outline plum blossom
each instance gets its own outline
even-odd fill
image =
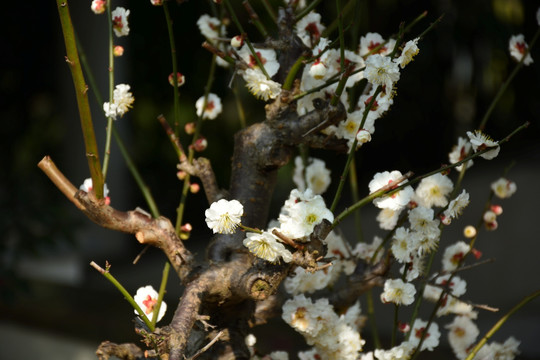
[[[406,187],[395,193],[390,196],[385,196],[377,198],[372,202],[379,208],[384,209],[388,208],[396,211],[404,208],[410,201],[414,193],[414,191],[411,186],[406,186]],[[395,170],[391,172],[386,171],[381,173],[376,173],[368,185],[369,187],[370,193],[376,192],[385,186],[395,183],[396,187],[400,184],[396,182],[402,179],[402,175],[401,172]]]
[[[525,41],[523,33],[518,35],[515,35],[510,38],[509,43],[509,49],[511,57],[517,61],[521,61],[524,57],[525,53],[528,49],[528,45]],[[532,58],[528,52],[523,61],[523,64],[527,66],[534,62]]]
[[[234,233],[241,221],[241,217],[243,214],[243,206],[239,201],[235,200],[227,201],[229,200],[221,199],[211,204],[210,208],[205,211],[206,221],[209,228],[213,230],[214,233],[220,233],[230,234]]]
[[[427,322],[417,318],[411,331],[411,335],[409,341],[416,346],[419,344],[422,337],[424,338],[420,351],[426,350],[433,351],[433,349],[439,345],[439,341],[440,335],[438,324],[433,321],[427,330],[426,328]]]
[[[198,99],[195,103],[197,116],[202,116],[203,119],[207,119],[212,120],[216,118],[222,111],[222,106],[221,99],[217,95],[213,93],[209,93],[205,105],[205,97],[203,96]]]
[[[106,116],[113,118],[115,121],[119,115],[121,118],[125,113],[129,111],[135,99],[130,91],[130,86],[126,84],[117,84],[113,93],[113,103],[105,102],[103,106],[104,111]]]
[[[487,160],[490,160],[496,157],[500,151],[500,147],[497,141],[492,140],[490,137],[484,134],[481,131],[477,130],[473,132],[475,133],[470,132],[466,132],[469,138],[473,148],[474,152],[482,151],[487,148],[494,148],[486,152],[479,156]]]
[[[381,300],[383,303],[387,303],[391,302],[400,305],[409,305],[413,303],[416,290],[413,284],[404,282],[400,279],[386,279],[384,286],[384,290],[381,294]]]
[[[114,34],[118,37],[127,36],[129,33],[128,17],[131,11],[126,9],[122,7],[117,7],[111,14],[112,18]]]
[[[101,14],[105,12],[106,8],[106,1],[104,0],[93,0],[91,6],[91,10],[96,14]]]
[[[503,177],[501,177],[496,181],[491,184],[491,189],[496,196],[501,199],[505,199],[510,197],[516,192],[517,188],[516,183]]]
[[[377,54],[368,56],[365,62],[366,66],[364,72],[364,76],[369,82],[375,86],[381,85],[382,86],[386,86],[386,91],[390,93],[394,84],[399,80],[400,76],[399,67],[397,63],[393,62],[391,58]]]
[[[153,312],[157,304],[159,293],[150,285],[146,286],[138,289],[134,299],[146,316],[151,320],[153,316]],[[165,313],[167,308],[167,304],[162,300],[159,310],[157,321],[161,320]],[[139,314],[137,310],[134,310],[135,314]]]
[[[272,263],[277,263],[281,257],[288,264],[292,259],[292,255],[290,251],[286,249],[284,245],[277,241],[276,237],[269,232],[263,232],[262,234],[251,232],[246,233],[246,239],[244,239],[243,244],[245,246],[256,256]]]
[[[257,98],[266,101],[270,99],[275,99],[281,92],[281,84],[269,79],[262,73],[260,69],[254,68],[249,68],[244,71],[242,75],[246,82],[246,86],[253,95]]]

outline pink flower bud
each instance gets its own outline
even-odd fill
[[[188,233],[192,231],[192,225],[190,223],[186,223],[181,226],[181,231],[185,232],[189,232]]]
[[[184,180],[186,178],[187,174],[185,171],[181,170],[177,172],[177,176],[179,180]]]
[[[179,72],[177,74],[177,83],[178,87],[179,87],[185,84],[185,76]],[[174,76],[172,72],[168,77],[168,82],[169,82],[171,86],[174,86]]]
[[[105,12],[106,6],[106,1],[104,0],[93,0],[91,6],[91,10],[96,14],[101,14]]]
[[[323,78],[326,74],[327,72],[327,68],[324,64],[318,60],[316,62],[312,64],[309,70],[309,74],[314,78],[319,80]]]
[[[196,128],[196,124],[193,122],[188,122],[190,123],[186,123],[184,129],[186,133],[186,134],[191,135],[195,133]]]
[[[124,47],[119,45],[116,45],[113,50],[113,54],[115,57],[119,57],[123,55],[124,51]]]
[[[406,333],[410,331],[410,325],[408,323],[398,322],[398,330],[403,333]]]
[[[151,4],[154,6],[162,6],[163,4],[163,0],[150,0]]]
[[[470,250],[473,255],[477,260],[481,258],[482,254],[482,252],[474,248]]]
[[[208,144],[208,143],[206,139],[207,138],[201,137],[195,141],[193,145],[193,149],[198,152],[204,151],[207,148]]]
[[[490,209],[491,209],[492,213],[493,212],[498,216],[502,214],[503,213],[503,209],[502,206],[498,205],[491,205]]]
[[[491,222],[486,222],[485,225],[487,230],[492,231],[496,230],[498,227],[498,222],[495,220]]]
[[[242,36],[238,35],[232,38],[230,43],[232,47],[237,48],[241,47],[242,46],[244,41]]]
[[[190,192],[194,194],[198,192],[199,192],[200,188],[200,185],[197,183],[193,183],[191,184],[190,185]]]

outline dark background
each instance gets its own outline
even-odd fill
[[[112,273],[132,292],[148,283],[158,288],[165,257],[151,248],[135,267],[131,261],[143,248],[131,237],[100,229],[77,212],[36,166],[41,157],[50,154],[61,170],[77,187],[88,176],[71,77],[64,60],[65,50],[54,1],[11,2],[2,22],[0,84],[0,107],[3,165],[0,193],[1,218],[0,343],[8,349],[0,354],[0,358],[76,359],[68,344],[82,344],[84,349],[95,349],[101,340],[138,342],[132,323],[133,313],[120,294],[87,264],[112,262]],[[345,41],[353,48],[362,34],[378,31],[384,38],[396,33],[401,21],[411,21],[426,9],[429,15],[410,32],[412,39],[443,14],[441,22],[419,43],[420,53],[401,75],[392,109],[377,124],[373,140],[359,151],[356,158],[361,196],[367,194],[367,184],[375,172],[396,169],[422,174],[448,161],[446,156],[458,137],[475,128],[515,63],[508,55],[508,38],[522,32],[529,43],[538,26],[535,17],[540,2],[511,0],[477,1],[384,1],[359,1],[358,7],[344,18],[346,23],[355,19]],[[502,148],[500,157],[489,162],[479,159],[469,173],[464,185],[471,194],[472,203],[461,220],[446,230],[442,239],[448,244],[461,239],[462,226],[477,221],[491,184],[512,161],[516,162],[508,176],[517,182],[518,190],[514,197],[501,203],[505,209],[496,232],[481,234],[479,246],[486,258],[496,257],[498,261],[461,276],[468,280],[468,299],[501,308],[499,314],[480,313],[478,323],[482,334],[522,297],[540,287],[538,264],[537,204],[540,197],[536,179],[540,178],[539,115],[540,73],[536,63],[522,69],[505,93],[487,125],[486,132],[495,139],[501,139],[527,120],[532,124]],[[162,9],[150,5],[149,1],[114,2],[113,7],[122,5],[130,9],[130,35],[115,41],[126,48],[125,56],[116,60],[116,83],[129,83],[136,99],[133,109],[116,124],[129,150],[155,198],[162,214],[174,219],[182,186],[176,177],[176,156],[155,117],[161,113],[172,120],[172,89],[166,81],[171,69],[168,35]],[[175,27],[179,71],[186,75],[187,82],[180,94],[182,122],[195,119],[194,101],[203,94],[211,55],[199,46],[203,41],[195,22],[203,12],[212,14],[211,2],[191,0],[181,5],[169,4]],[[218,119],[204,123],[203,132],[210,144],[204,155],[212,160],[221,186],[228,187],[232,136],[240,127],[232,93],[228,88],[232,73],[218,67],[212,92],[221,95],[225,111]],[[92,14],[89,0],[70,2],[74,24],[102,93],[107,92],[107,17]],[[540,308],[538,299],[512,317],[495,338],[500,342],[513,335],[521,341],[522,359],[540,358]],[[114,207],[124,210],[147,206],[113,144],[108,182]],[[201,255],[210,233],[203,222],[206,205],[202,192],[189,198],[186,219],[195,229],[186,246]],[[298,336],[278,323],[257,331],[262,348],[285,348],[298,341]],[[263,119],[263,103],[252,98],[238,83],[249,124]],[[282,169],[273,207],[274,217],[291,188],[290,166]],[[374,222],[375,210],[371,207],[362,210],[365,237],[369,242],[374,234],[383,235]],[[100,149],[105,135],[105,119],[91,92],[90,97]],[[166,298],[170,308],[163,323],[171,317],[181,290],[172,273]],[[313,152],[333,166],[332,178],[338,179],[346,156]],[[335,2],[325,0],[319,9],[327,26],[335,17]],[[240,3],[234,4],[249,34],[258,41],[256,29],[249,24]],[[8,344],[23,340],[28,346],[10,354]],[[354,241],[353,222],[344,223],[345,233]],[[445,341],[444,325],[452,319],[438,320],[443,346]],[[345,192],[338,211],[350,204],[350,194]],[[330,202],[336,187],[336,180],[326,194]],[[381,325],[388,309],[380,306]],[[535,47],[531,56],[538,61],[540,52]],[[453,357],[443,347],[439,356]],[[258,0],[252,5],[263,14]],[[227,34],[237,34],[232,24]]]

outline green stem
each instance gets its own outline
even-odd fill
[[[297,73],[301,69],[304,64],[305,58],[304,56],[300,56],[296,61],[291,67],[282,87],[283,90],[291,90],[293,84]]]
[[[368,310],[367,310],[370,323],[372,331],[371,332],[373,337],[374,347],[376,349],[381,348],[381,343],[376,322],[376,318],[373,297],[373,292],[371,288],[366,294],[366,298]]]
[[[478,127],[479,130],[483,130],[485,127],[489,118],[503,94],[520,69],[523,67],[524,61],[540,35],[540,27],[535,34],[532,40],[530,46],[526,50],[522,58],[512,71],[510,75],[502,86],[500,87],[498,92],[491,103],[482,120]]]
[[[248,47],[258,66],[264,75],[269,79],[271,78],[266,71],[262,62],[249,39],[246,36],[245,42]],[[232,19],[235,24],[241,33],[245,35],[245,32],[235,13],[234,9],[228,0],[223,0]]]
[[[443,172],[456,167],[485,153],[492,150],[494,147],[488,147],[471,155],[453,164],[442,167],[422,175],[416,177],[391,190],[380,190],[372,193],[350,206],[337,216],[335,218],[332,227],[336,226],[346,217],[356,210],[364,206],[376,198],[386,195],[390,196],[407,186],[414,184],[425,178],[440,172]],[[504,138],[498,142],[499,146],[507,142],[516,134],[529,126],[530,122],[526,122],[517,128]]]
[[[349,181],[351,192],[353,202],[358,202],[359,200],[358,181],[356,165],[354,156],[350,167],[349,177]],[[360,213],[357,210],[354,214],[355,229],[357,236],[357,242],[364,242],[363,235],[362,226]]]
[[[160,217],[160,214],[157,206],[149,188],[146,184],[132,159],[124,143],[116,129],[114,122],[112,128],[112,133],[127,166],[145,199],[154,218]],[[88,64],[84,50],[78,41],[78,49],[82,66],[84,70],[98,106],[102,106],[103,102],[101,94],[98,88],[94,77],[90,67]]]
[[[263,232],[262,230],[255,228],[248,227],[241,224],[239,224],[239,227],[243,229],[245,231],[253,232],[255,233],[262,234]]]
[[[109,86],[109,103],[113,105],[114,97],[113,95],[114,91],[114,52],[113,54],[114,46],[113,25],[111,7],[111,0],[107,0],[106,9],[107,7],[108,25],[108,35],[109,45],[108,49],[109,55],[109,66],[108,70]],[[106,181],[110,158],[110,153],[111,139],[113,123],[113,117],[108,117],[107,121],[107,125],[105,147],[103,166],[102,170],[104,182]]]
[[[164,0],[163,6],[167,27],[170,45],[172,66],[173,80],[173,91],[174,117],[174,121],[176,136],[179,137],[180,131],[180,116],[179,93],[178,80],[177,75],[178,71],[177,66],[177,57],[175,41],[173,28],[173,24],[168,7],[168,2]]]
[[[162,278],[159,291],[158,296],[157,302],[153,310],[152,323],[154,326],[154,328],[158,318],[160,308],[162,303],[165,292],[168,279],[169,269],[170,271],[170,265],[168,261],[166,261],[163,270],[162,274]]]
[[[539,296],[540,296],[540,290],[538,290],[524,298],[516,305],[495,324],[478,343],[471,351],[465,360],[472,360],[481,348],[501,327],[513,314],[524,306],[529,302]]]
[[[317,5],[322,1],[320,0],[314,0],[311,2],[303,9],[296,15],[296,22],[297,22],[301,19],[307,15],[313,10],[314,10]]]
[[[67,0],[56,0],[66,48],[66,62],[68,63],[73,79],[83,135],[86,153],[89,169],[93,183],[93,188],[97,198],[103,198],[103,183],[104,183],[96,140],[88,99],[88,87],[85,82],[78,53],[73,26],[72,24]]]
[[[94,262],[93,261],[89,264],[97,270],[118,289],[124,297],[138,313],[138,314],[142,319],[148,328],[153,332],[155,327],[140,307],[135,301],[129,292],[110,274],[109,269],[110,266],[107,265],[105,270]]]

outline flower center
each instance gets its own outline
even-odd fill
[[[157,299],[153,299],[150,295],[147,295],[147,298],[142,302],[146,309],[145,312],[147,314],[153,313],[152,312],[157,302]]]

